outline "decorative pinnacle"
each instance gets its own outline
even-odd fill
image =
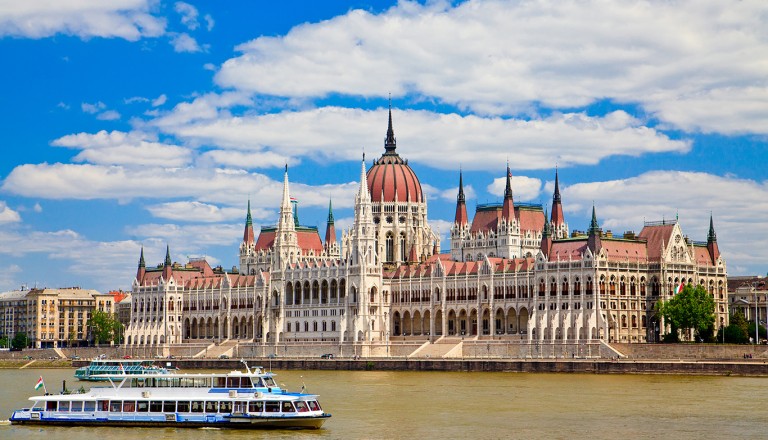
[[[385,143],[385,147],[386,153],[394,154],[396,147],[396,139],[394,134],[392,118],[391,97],[390,100],[389,107],[388,126],[387,133]]]
[[[164,265],[167,266],[171,266],[172,264],[172,263],[169,250],[169,245],[167,245],[165,260]]]

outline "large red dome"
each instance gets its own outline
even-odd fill
[[[407,163],[396,153],[396,140],[393,133],[391,108],[389,114],[389,123],[385,145],[385,152],[380,159],[376,160],[367,173],[368,188],[373,202],[394,202],[396,198],[398,202],[404,202],[408,200],[412,202],[423,202],[423,195],[419,179]]]

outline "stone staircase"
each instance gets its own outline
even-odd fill
[[[211,344],[203,350],[194,355],[193,358],[209,358],[216,359],[223,355],[231,357],[233,356],[234,349],[240,341],[236,340],[226,340],[217,345],[215,343]]]
[[[427,342],[413,352],[409,357],[428,358],[435,358],[439,359],[446,358],[461,357],[461,350],[462,340],[459,338],[453,338],[443,337],[432,343],[431,342]]]

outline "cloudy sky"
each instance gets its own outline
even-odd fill
[[[0,139],[0,292],[29,285],[129,290],[142,245],[149,265],[161,264],[167,243],[176,262],[203,256],[226,269],[236,265],[247,203],[250,198],[256,225],[271,225],[276,219],[284,164],[289,164],[292,195],[299,199],[301,223],[323,227],[331,198],[338,228],[348,225],[363,152],[369,161],[383,153],[389,95],[391,99],[399,153],[410,161],[428,196],[430,222],[446,239],[454,211],[459,169],[463,169],[469,206],[501,200],[506,161],[511,165],[515,201],[550,204],[556,166],[559,171],[565,214],[571,230],[586,230],[593,202],[603,229],[640,231],[645,221],[679,218],[682,228],[693,240],[705,240],[711,213],[730,275],[766,274],[768,255],[768,188],[765,178],[768,137],[768,4],[764,1],[468,1],[464,2],[324,1],[271,1],[183,2],[144,0],[30,0],[0,4],[0,116],[3,121]]]

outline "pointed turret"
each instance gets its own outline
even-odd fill
[[[545,218],[544,227],[542,233],[542,237],[541,241],[540,248],[543,254],[548,258],[552,247],[552,236],[551,232],[550,225],[546,220],[549,213],[545,212]]]
[[[354,218],[354,222],[350,232],[351,238],[352,262],[355,264],[371,264],[375,263],[375,233],[373,219],[371,198],[368,186],[364,155],[361,164],[360,185],[355,199]]]
[[[709,252],[713,264],[715,264],[720,255],[719,248],[717,242],[716,234],[714,228],[712,215],[710,215],[710,223],[708,235],[707,240],[707,248]]]
[[[515,216],[514,213],[514,207],[513,194],[511,184],[511,172],[508,164],[507,166],[506,185],[505,189],[503,205],[502,210],[502,218],[508,221],[513,220]]]
[[[598,224],[596,214],[595,206],[593,205],[592,213],[592,217],[589,230],[588,231],[588,246],[595,255],[601,247],[601,234],[602,232]]]
[[[459,190],[457,198],[457,202],[455,216],[455,224],[462,226],[468,224],[468,217],[466,207],[464,190],[463,189],[463,175],[460,170],[460,175]]]
[[[396,139],[394,134],[392,118],[392,113],[391,102],[390,100],[389,108],[388,127],[385,142],[385,150],[386,150],[385,154],[396,154],[395,149],[396,151]]]
[[[252,218],[251,211],[250,200],[248,200],[247,211],[243,240],[244,243],[249,244],[254,243],[254,235]]]
[[[293,209],[290,194],[288,175],[288,168],[286,164],[284,175],[284,184],[278,223],[276,228],[275,235],[273,258],[278,268],[282,269],[291,258],[299,255],[298,240],[296,234],[296,219],[293,215]]]
[[[143,246],[141,247],[140,258],[138,264],[136,279],[140,284],[146,272],[146,268],[143,250]]]
[[[561,196],[559,186],[559,180],[558,171],[556,168],[555,185],[553,200],[551,218],[550,220],[552,225],[555,229],[555,234],[560,238],[564,238],[557,234],[563,229],[564,222],[565,224],[561,200]]]
[[[169,245],[167,245],[166,252],[165,260],[164,262],[162,274],[163,277],[166,281],[170,279],[172,272],[172,261],[170,256]]]
[[[327,220],[327,224],[325,236],[325,245],[327,250],[332,244],[336,242],[336,235],[334,222],[334,218],[332,208],[332,203],[330,199],[329,201],[328,216]]]

